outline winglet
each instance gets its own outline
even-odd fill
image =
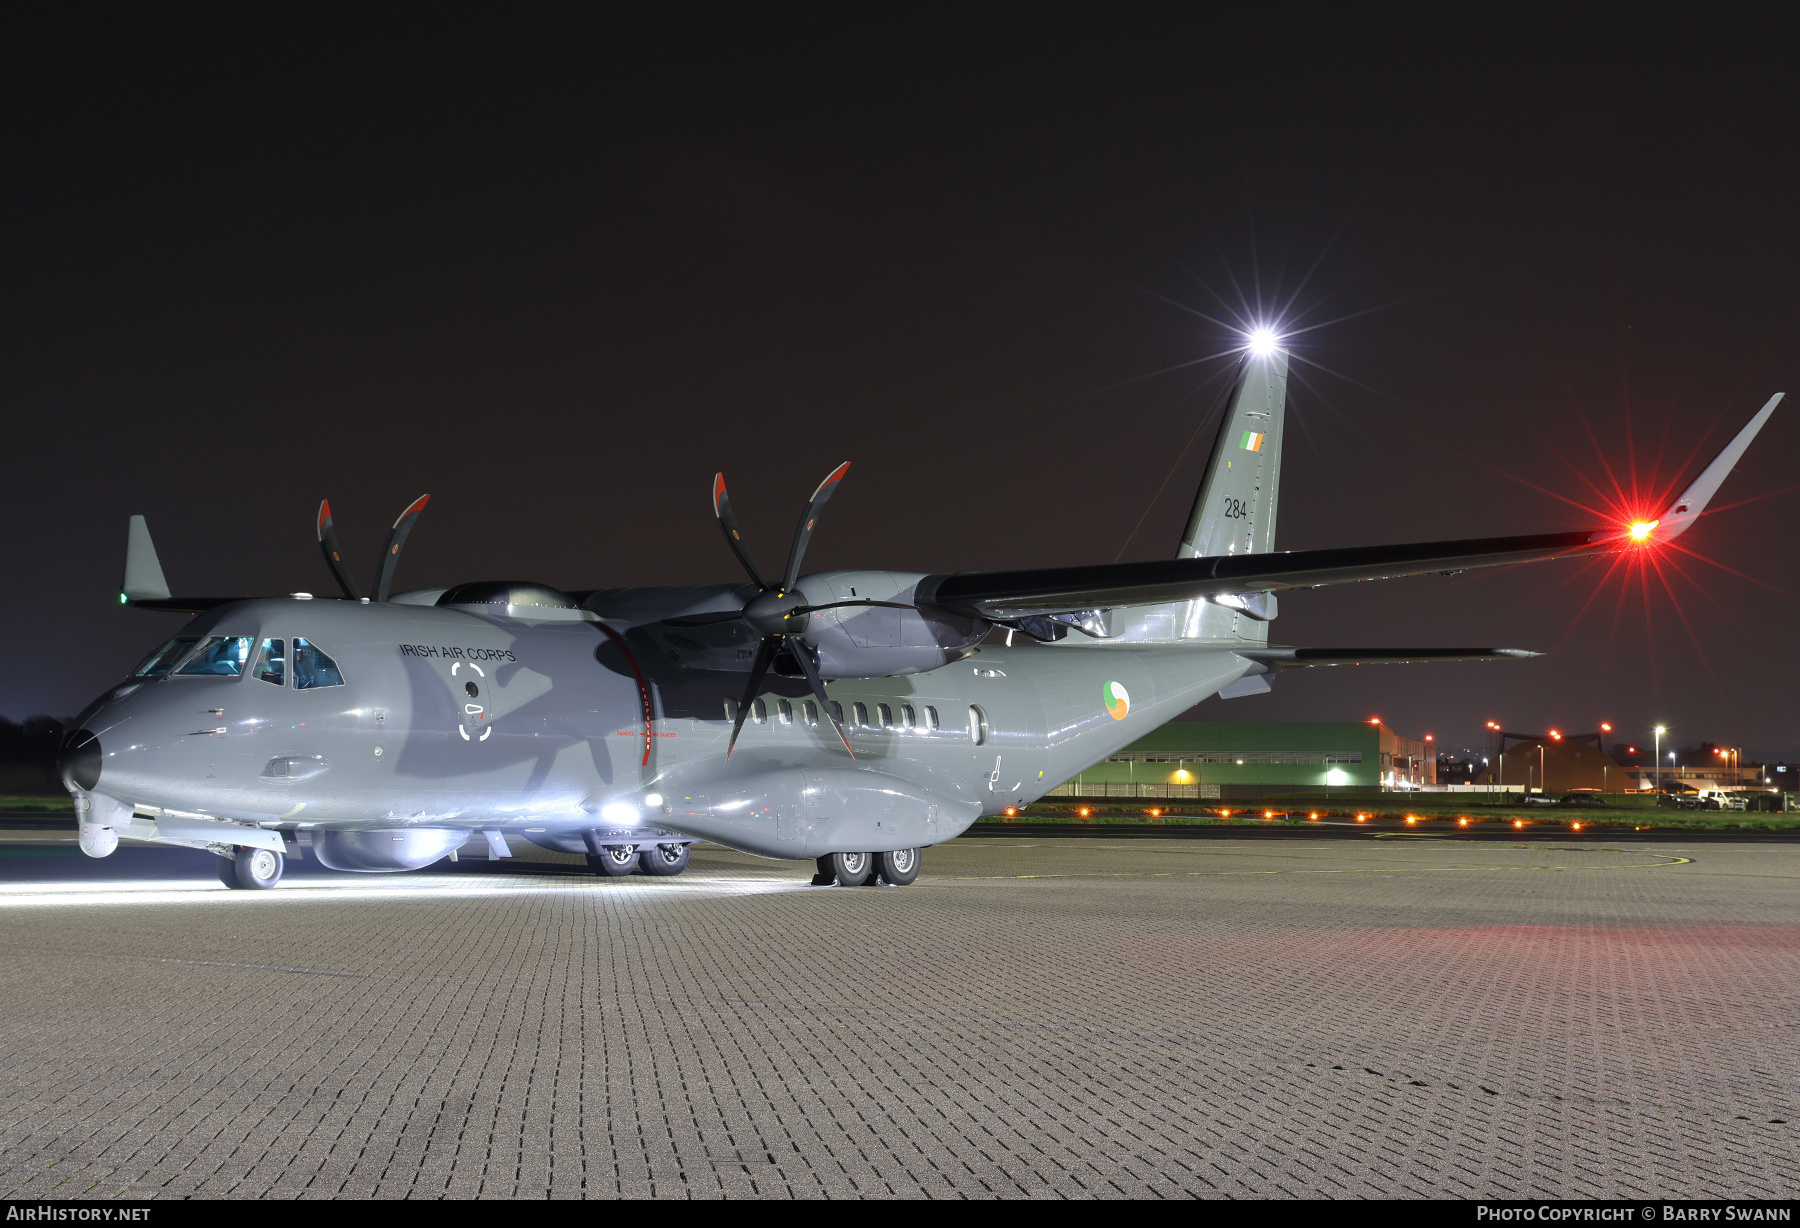
[[[144,600],[168,600],[171,595],[143,515],[132,515],[129,522],[128,544],[124,578],[121,591],[121,604],[133,603]]]
[[[1776,393],[1674,502],[1663,514],[1657,526],[1656,539],[1663,541],[1672,540],[1686,530],[1704,512],[1707,505],[1784,397],[1785,393]]]

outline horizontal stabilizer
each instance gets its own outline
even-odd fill
[[[1316,648],[1270,647],[1238,650],[1236,655],[1255,660],[1271,670],[1291,669],[1320,666],[1375,664],[1403,664],[1456,661],[1480,661],[1536,658],[1545,654],[1528,650],[1504,648]]]

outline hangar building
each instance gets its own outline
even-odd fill
[[[1402,737],[1378,722],[1252,722],[1176,721],[1165,725],[1054,790],[1049,796],[1234,800],[1297,792],[1370,793],[1393,789],[1414,789],[1436,783],[1436,756],[1433,742]]]

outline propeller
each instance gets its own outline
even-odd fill
[[[848,461],[831,472],[813,492],[799,521],[779,584],[769,584],[753,560],[739,530],[723,474],[716,474],[713,483],[713,508],[728,545],[759,590],[740,610],[716,612],[665,620],[666,625],[682,627],[708,626],[742,619],[759,633],[760,643],[735,719],[727,751],[728,759],[771,665],[784,648],[796,659],[815,698],[852,759],[856,758],[828,697],[812,650],[802,638],[811,613],[848,606],[882,606],[905,609],[916,608],[899,603],[866,599],[808,605],[795,587],[803,559],[821,513],[850,466]]]
[[[385,602],[389,599],[398,556],[407,538],[430,498],[428,494],[420,497],[407,507],[393,525],[378,568],[372,601]],[[326,562],[345,597],[353,601],[363,600],[362,595],[343,559],[328,500],[321,501],[316,527],[319,543]]]

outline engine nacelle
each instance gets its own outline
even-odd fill
[[[334,870],[382,873],[417,869],[439,860],[468,841],[472,833],[463,830],[419,828],[348,831],[313,831],[313,850],[320,863]]]
[[[827,678],[869,678],[925,673],[966,657],[989,630],[989,622],[933,610],[851,605],[810,614],[803,638],[818,653],[820,673]],[[907,606],[914,604],[916,587],[925,575],[882,571],[833,571],[803,577],[797,585],[814,605],[875,599]]]

